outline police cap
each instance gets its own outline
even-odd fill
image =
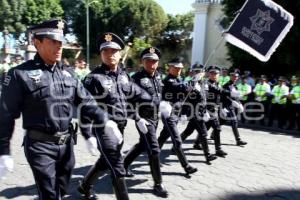
[[[177,57],[175,58],[174,58],[168,62],[168,65],[171,66],[178,68],[184,68],[183,63],[182,65],[183,59],[181,57]]]
[[[193,66],[192,64],[191,71],[204,71],[204,66],[203,65],[199,63],[195,63]]]
[[[266,80],[268,78],[264,75],[261,75],[260,78],[262,80]]]
[[[41,36],[44,37],[58,41],[65,42],[65,39],[64,34],[67,27],[66,28],[66,23],[64,20],[60,19],[50,19],[52,20],[48,20],[36,25],[29,27],[29,31],[33,34],[33,37]]]
[[[284,81],[285,83],[286,80],[284,76],[279,76],[278,81]]]
[[[110,32],[105,32],[107,33],[102,34],[99,39],[99,49],[100,51],[107,48],[115,49],[119,50],[124,49],[125,45],[123,41],[120,37],[115,34]]]
[[[238,69],[230,69],[230,73],[228,73],[232,76],[239,76],[240,72]]]
[[[220,73],[220,68],[217,66],[211,65],[213,66],[209,66],[207,69],[208,72],[213,73]]]
[[[144,49],[141,54],[141,56],[140,54],[141,59],[158,60],[159,60],[161,56],[161,54],[160,50],[155,47],[151,47]]]

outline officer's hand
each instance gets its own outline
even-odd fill
[[[91,155],[96,156],[97,154],[97,149],[98,151],[97,146],[97,139],[95,137],[91,137],[87,139],[86,142],[87,149],[88,149]]]
[[[108,120],[105,125],[104,130],[105,134],[111,134],[115,135],[115,136],[119,145],[120,144],[123,142],[123,136],[120,131],[117,125],[114,121],[110,120]]]
[[[275,97],[275,101],[276,103],[280,103],[280,99],[282,98],[279,97]]]
[[[199,92],[201,91],[201,87],[199,83],[197,82],[194,87],[195,90]]]
[[[208,122],[210,119],[210,114],[207,112],[206,111],[203,115],[203,120],[204,122]]]
[[[226,117],[227,119],[227,114],[230,112],[225,108],[224,108],[220,110],[220,116],[225,119]]]
[[[187,123],[188,118],[187,120],[187,115],[181,115],[179,120],[183,125],[186,121]]]
[[[242,104],[240,103],[239,102],[239,107],[236,109],[238,109],[238,113],[243,113],[244,112],[244,108]]]
[[[230,95],[232,96],[230,97],[237,98],[241,98],[241,93],[235,89],[232,89]]]
[[[5,177],[8,172],[12,172],[14,167],[14,165],[13,158],[9,155],[1,155],[0,158],[0,179],[4,179],[7,177]]]
[[[300,104],[300,99],[299,97],[296,101],[297,104]]]
[[[240,104],[236,101],[232,101],[232,106],[236,108],[239,108],[240,106]]]
[[[140,119],[140,120],[136,122],[138,128],[142,133],[146,134],[148,131],[147,125],[149,125],[149,122],[143,118]]]
[[[159,109],[161,113],[161,115],[162,115],[167,118],[168,117],[170,117],[172,110],[172,106],[170,105],[171,104],[165,101],[161,101],[160,106],[159,104]]]

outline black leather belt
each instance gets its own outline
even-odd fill
[[[48,134],[44,132],[36,130],[27,130],[26,133],[27,134],[29,138],[36,140],[43,141],[52,142],[56,144],[61,145],[65,144],[70,140],[71,136],[72,135],[68,132],[70,131],[60,132],[58,132],[53,135]]]

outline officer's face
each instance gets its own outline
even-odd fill
[[[159,62],[160,61],[148,59],[143,59],[142,61],[144,68],[149,74],[153,74],[156,70],[158,66]]]
[[[34,40],[35,46],[39,54],[46,64],[52,65],[61,60],[62,54],[62,42],[47,38],[45,38],[41,41],[36,39]]]
[[[209,79],[215,82],[216,81],[217,81],[219,77],[219,73],[213,71],[209,73]]]
[[[231,81],[236,82],[238,80],[238,76],[234,75],[232,75],[230,76],[231,80]]]
[[[101,58],[102,62],[109,66],[112,69],[116,67],[117,67],[118,64],[121,58],[121,55],[120,50],[110,48],[106,48],[101,51]]]
[[[169,71],[170,74],[176,77],[180,76],[182,69],[183,68],[173,67],[175,66],[170,66]]]

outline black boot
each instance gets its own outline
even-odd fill
[[[224,157],[228,154],[226,152],[221,149],[220,133],[219,131],[214,131],[214,138],[216,153],[215,155],[220,157]]]
[[[180,162],[180,163],[184,169],[187,175],[194,173],[197,171],[197,168],[194,167],[189,164],[183,151],[181,147],[176,147],[178,148],[175,148],[176,153],[178,158]]]
[[[194,143],[193,148],[199,150],[203,150],[202,146],[200,144]]]
[[[150,155],[149,157],[149,161],[151,173],[154,181],[153,193],[157,196],[165,198],[168,197],[168,193],[164,186],[163,187],[162,181],[162,177],[160,168],[160,164],[159,155]]]
[[[129,169],[129,167],[134,160],[139,156],[141,152],[140,148],[139,143],[135,145],[134,145],[126,154],[124,158],[124,167],[126,172],[125,176],[128,177],[134,177],[134,173]]]
[[[125,179],[124,177],[115,177],[117,178],[113,178],[113,186],[116,197],[117,200],[129,200],[129,198],[126,184]]]
[[[235,124],[233,121],[232,127],[232,131],[233,131],[236,142],[236,143],[238,146],[245,145],[248,143],[241,140],[237,125],[237,121]]]
[[[97,164],[96,164],[94,165],[93,165],[80,183],[77,189],[79,193],[80,193],[88,200],[93,200],[97,199],[97,197],[94,190],[93,189],[93,185],[98,178],[103,174],[103,171],[101,171],[97,168]]]
[[[207,141],[207,139],[204,135],[201,140],[201,144],[203,148],[204,155],[206,159],[206,164],[210,165],[211,164],[210,161],[217,159],[217,157],[213,155],[211,155],[209,151],[209,147]]]

